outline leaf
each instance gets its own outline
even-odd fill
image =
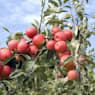
[[[50,3],[57,7],[58,7],[58,5],[56,1],[51,0]]]
[[[19,54],[24,57],[26,58],[24,59],[31,60],[31,57],[29,55],[25,54]]]
[[[55,24],[53,23],[59,24],[63,24],[63,20],[50,20],[45,24]]]
[[[64,19],[68,19],[72,17],[72,15],[70,14],[66,14],[64,17]]]
[[[69,57],[65,60],[64,61],[64,66],[69,62],[73,60],[73,57]]]
[[[10,74],[10,78],[17,78],[23,75],[25,75],[25,73],[20,70],[16,70]]]
[[[65,6],[63,7],[70,8],[71,8],[71,6]]]
[[[17,36],[21,36],[19,37],[23,36],[23,33],[22,32],[18,32],[14,35]]]
[[[66,3],[70,0],[64,0],[64,3]]]
[[[12,58],[7,58],[4,62],[4,64],[6,64],[15,58],[15,56],[10,57]]]
[[[39,27],[39,23],[35,18],[35,22],[38,27]]]
[[[36,28],[38,27],[34,24],[31,25]]]
[[[5,31],[10,32],[7,28],[3,27],[3,28]]]
[[[62,6],[62,4],[61,0],[58,0],[60,6]]]
[[[88,3],[88,0],[85,1]]]

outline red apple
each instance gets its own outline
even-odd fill
[[[6,77],[6,78],[10,75],[11,71],[11,68],[7,65],[3,66],[3,68],[1,74],[2,77]]]
[[[57,32],[58,32],[62,31],[60,27],[53,27],[52,30],[54,36]]]
[[[56,55],[61,58],[62,56],[66,55],[70,55],[70,51],[69,50],[65,50],[67,51],[61,52],[56,51]]]
[[[0,63],[0,74],[3,68],[3,66],[1,62]]]
[[[29,53],[30,55],[35,54],[37,54],[38,50],[39,51],[36,45],[31,45],[29,48]]]
[[[29,27],[26,31],[25,33],[27,37],[32,38],[37,34],[37,29],[34,27]]]
[[[13,50],[17,49],[18,41],[16,40],[12,40],[8,43],[8,47],[11,51],[15,51]]]
[[[46,45],[46,47],[50,50],[54,50],[54,47],[56,43],[57,42],[53,40],[49,40]]]
[[[59,70],[57,73],[57,77],[60,78],[62,78],[61,72]]]
[[[9,49],[7,48],[1,48],[0,53],[0,57],[2,61],[5,61],[6,59],[12,57],[10,56],[14,56],[13,55]]]
[[[65,67],[65,71],[66,69],[67,71],[73,69],[74,68],[74,64],[73,61],[68,62],[64,67]],[[65,60],[69,57],[71,56],[69,55],[65,55],[61,57],[60,60],[60,65],[64,65],[64,60]]]
[[[66,36],[67,40],[73,39],[72,38],[73,36],[73,32],[70,30],[65,30],[64,33]]]
[[[59,41],[57,42],[56,42],[55,46],[55,50],[59,52],[63,52],[67,49],[67,45],[65,41]]]
[[[65,41],[66,39],[66,34],[65,36],[64,32],[59,32],[54,35],[54,40],[57,41]]]
[[[17,51],[20,53],[27,53],[29,48],[28,49],[29,45],[30,44],[27,44],[25,39],[21,39],[18,44],[17,47]]]
[[[34,45],[39,46],[43,45],[45,43],[45,39],[44,35],[40,34],[34,36],[32,41]]]
[[[84,61],[85,64],[89,64],[88,63],[85,59],[86,58],[80,57],[79,56],[78,61]]]
[[[79,77],[79,73],[75,70],[70,70],[68,73],[68,80],[77,80]]]

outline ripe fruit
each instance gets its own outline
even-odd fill
[[[25,33],[27,37],[32,38],[37,34],[37,29],[34,27],[29,27],[26,31]]]
[[[68,50],[64,51],[63,53],[61,52],[56,51],[56,55],[61,58],[62,56],[66,55],[70,55],[70,51]]]
[[[67,40],[73,39],[72,38],[73,36],[73,32],[70,30],[65,30],[64,33],[66,36]]]
[[[68,62],[64,67],[65,67],[65,71],[66,69],[67,71],[73,69],[74,68],[74,64],[73,61]],[[61,57],[60,60],[60,64],[63,65],[64,65],[64,60],[65,60],[69,57],[71,56],[69,55],[65,55]]]
[[[7,48],[1,48],[0,51],[0,57],[2,61],[5,61],[6,59],[12,57],[10,56],[14,56],[13,55],[9,49]]]
[[[17,47],[17,51],[20,53],[27,53],[28,52],[28,48],[29,44],[27,44],[25,39],[21,39],[18,44]]]
[[[29,53],[30,55],[35,54],[37,54],[38,50],[39,51],[37,47],[38,46],[32,45],[29,47]]]
[[[8,43],[8,47],[11,51],[15,51],[13,50],[17,49],[18,41],[16,40],[12,40]]]
[[[65,41],[66,39],[66,34],[65,36],[64,32],[59,32],[54,35],[54,40],[57,41]]]
[[[59,41],[57,42],[56,42],[55,46],[55,50],[59,52],[63,52],[67,49],[67,45],[65,41]]]
[[[8,77],[9,76],[11,72],[11,68],[7,65],[3,66],[3,68],[1,74],[2,77]]]
[[[77,59],[80,61],[84,61],[85,64],[89,64],[88,63],[85,59],[86,58],[80,57]]]
[[[57,73],[57,77],[60,78],[62,78],[61,72],[59,70]]]
[[[70,70],[68,73],[68,79],[71,80],[77,80],[79,77],[79,73],[75,70]]]
[[[45,43],[45,39],[44,35],[40,34],[34,36],[32,41],[34,45],[35,44],[36,46],[40,46],[44,44]]]
[[[54,48],[56,41],[52,40],[49,40],[46,45],[46,47],[50,50],[54,50]]]
[[[0,74],[3,68],[3,66],[1,62],[0,63]]]
[[[60,31],[62,31],[60,27],[53,27],[52,30],[54,36],[55,34],[56,33]]]

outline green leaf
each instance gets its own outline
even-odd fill
[[[70,8],[71,8],[71,6],[65,6],[63,7]]]
[[[10,57],[12,58],[7,58],[4,62],[4,64],[6,64],[15,58],[15,56]]]
[[[62,6],[62,1],[60,0],[58,0],[60,6]]]
[[[88,0],[85,1],[88,3]]]
[[[23,75],[25,75],[25,73],[20,70],[16,70],[10,74],[10,78],[17,78]]]
[[[64,17],[64,19],[68,19],[72,17],[72,15],[70,14],[66,14]]]
[[[64,0],[64,3],[66,3],[70,0]]]
[[[19,54],[24,57],[26,58],[24,59],[31,60],[31,57],[29,55],[25,54]]]
[[[8,32],[11,32],[5,27],[3,27],[4,30]]]
[[[57,7],[58,7],[58,5],[56,1],[51,0],[50,3]]]
[[[23,36],[23,33],[22,32],[18,32],[14,35],[17,36],[21,36],[19,37]]]
[[[31,25],[36,28],[38,27],[34,24]]]
[[[65,60],[64,61],[64,66],[69,62],[73,60],[73,57],[69,57]]]
[[[39,27],[39,23],[35,18],[35,22],[38,27]]]

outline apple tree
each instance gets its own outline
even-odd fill
[[[35,19],[35,23],[32,23],[31,26],[26,28],[25,32],[18,32],[14,34],[9,36],[7,42],[6,41],[7,47],[0,48],[0,95],[95,95],[95,78],[94,74],[95,74],[93,71],[95,67],[94,58],[95,58],[94,53],[94,49],[91,45],[90,41],[88,39],[93,35],[95,35],[94,29],[95,29],[94,27],[88,27],[90,26],[88,22],[89,17],[85,10],[86,10],[84,5],[88,3],[88,0],[41,0],[41,10],[40,21],[36,20]],[[10,32],[7,28],[3,27],[3,29],[10,33]],[[93,19],[95,18],[93,15]],[[94,26],[94,21],[93,24]]]

